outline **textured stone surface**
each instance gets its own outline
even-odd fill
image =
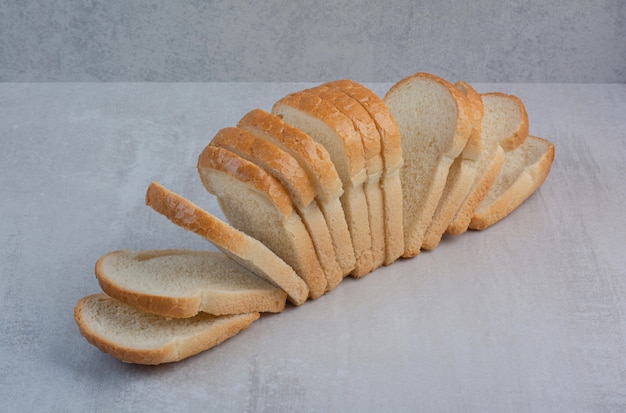
[[[556,158],[546,183],[511,215],[488,230],[445,239],[436,249],[380,269],[360,280],[347,279],[327,296],[277,315],[264,316],[240,335],[211,350],[179,363],[153,368],[125,365],[97,350],[81,337],[71,315],[77,299],[100,290],[92,270],[97,257],[114,249],[211,248],[203,239],[174,225],[144,205],[145,189],[152,178],[217,214],[216,201],[202,187],[195,169],[197,156],[219,128],[232,125],[252,107],[268,109],[275,100],[308,84],[260,83],[79,83],[0,84],[0,410],[8,412],[135,412],[139,411],[222,412],[622,412],[626,410],[626,231],[624,167],[626,163],[626,85],[552,84],[474,84],[479,92],[498,91],[519,95],[527,107],[531,132],[555,143]],[[379,95],[391,84],[370,84]]]
[[[626,3],[622,0],[578,0],[430,1],[337,1],[295,2],[291,0],[255,1],[230,0],[167,2],[154,0],[130,1],[23,0],[0,2],[0,81],[322,81],[346,77],[361,81],[393,82],[415,71],[428,71],[450,79],[488,82],[626,82]]]

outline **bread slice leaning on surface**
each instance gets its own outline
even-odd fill
[[[472,129],[465,147],[461,153],[454,161],[450,169],[443,193],[424,238],[422,249],[431,250],[437,247],[443,235],[463,202],[469,193],[476,176],[481,148],[481,128],[483,113],[483,106],[480,94],[467,83],[461,81],[454,84],[455,87],[463,92],[467,99],[471,110]]]
[[[167,250],[148,250],[146,251],[113,251],[99,258],[95,267],[96,276],[103,291],[110,296],[143,311],[166,317],[181,318],[191,317],[201,312],[217,315],[224,315],[257,312],[281,312],[285,306],[287,295],[282,289],[255,275],[222,253],[213,251]]]
[[[179,195],[169,190],[156,182],[152,182],[149,186],[146,193],[146,204],[182,228],[193,232],[209,241],[229,257],[258,276],[269,281],[286,292],[291,303],[298,306],[305,302],[309,294],[309,290],[306,284],[295,272],[292,268],[261,242],[249,236],[216,217]]]
[[[207,191],[217,196],[220,205],[230,224],[258,240],[289,264],[306,283],[309,289],[309,298],[318,298],[326,292],[327,282],[310,236],[300,217],[294,209],[288,193],[278,180],[254,164],[223,148],[207,145],[198,158],[198,170],[202,183]]]
[[[351,237],[356,263],[351,275],[360,278],[374,269],[371,247],[371,235],[369,225],[369,213],[364,188],[367,175],[363,145],[360,135],[354,128],[352,121],[338,110],[332,104],[316,95],[305,91],[293,93],[282,98],[273,105],[272,112],[288,124],[301,130],[326,148],[331,157],[343,185],[343,192],[341,199]]]
[[[94,294],[80,299],[75,306],[74,317],[81,333],[90,343],[102,351],[125,363],[152,365],[179,361],[214,347],[249,327],[251,323],[260,317],[259,313],[218,316],[202,313],[190,318],[178,319],[171,319],[143,312],[129,305],[114,299],[104,294]]]
[[[220,130],[211,141],[210,145],[221,147],[255,164],[281,182],[290,195],[294,207],[301,218],[311,238],[327,281],[327,292],[333,289],[343,280],[343,274],[338,262],[329,229],[326,220],[315,199],[316,190],[307,172],[294,157],[269,141],[257,137],[243,129],[231,127]]]
[[[552,143],[544,139],[529,135],[520,146],[513,150],[506,153],[504,164],[498,176],[485,197],[477,209],[470,223],[469,228],[479,230],[484,229],[496,223],[508,215],[520,205],[542,185],[550,171],[554,156],[554,147]]]
[[[333,163],[327,150],[302,131],[285,123],[277,116],[259,109],[254,109],[242,117],[236,126],[251,133],[259,139],[263,139],[274,144],[298,160],[303,169],[307,172],[316,192],[315,199],[326,220],[337,260],[343,275],[349,274],[355,267],[355,257],[349,230],[341,203],[340,198],[343,193],[343,186]]]
[[[400,257],[404,251],[404,239],[402,215],[402,190],[400,178],[400,169],[403,162],[400,134],[394,118],[381,98],[368,88],[356,82],[345,79],[326,83],[327,86],[338,88],[358,102],[367,112],[373,121],[380,137],[381,151],[384,169],[381,179],[384,206],[385,254],[384,264],[389,265]]]
[[[454,217],[446,232],[452,235],[457,235],[467,231],[474,212],[485,196],[499,173],[504,161],[506,151],[510,151],[520,145],[528,135],[528,117],[523,104],[520,99],[515,96],[496,92],[481,94],[481,99],[483,103],[482,140],[482,147],[476,177],[468,195]]]
[[[471,130],[471,116],[469,106],[463,93],[443,79],[427,73],[417,73],[398,82],[389,89],[385,96],[384,100],[396,121],[400,132],[404,162],[401,174],[403,194],[403,215],[405,239],[405,250],[403,256],[410,257],[419,254],[427,228],[430,223],[444,189],[450,166],[465,146]]]

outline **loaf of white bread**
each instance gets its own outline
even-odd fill
[[[97,260],[95,273],[103,292],[80,299],[75,307],[75,319],[82,335],[100,350],[128,363],[157,364],[180,360],[210,348],[244,330],[262,314],[282,312],[287,302],[296,307],[331,292],[347,276],[360,278],[382,266],[436,247],[443,237],[487,228],[510,214],[544,183],[554,159],[554,145],[547,140],[528,135],[528,116],[520,98],[498,92],[480,93],[463,81],[453,84],[432,74],[416,73],[394,84],[382,98],[364,86],[349,80],[334,81],[290,94],[278,100],[269,111],[254,108],[235,125],[220,129],[199,155],[196,167],[203,187],[215,197],[228,222],[223,221],[187,199],[152,181],[147,190],[145,203],[183,229],[194,232],[212,243],[219,251],[154,250],[109,252]]]

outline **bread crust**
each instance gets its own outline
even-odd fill
[[[317,196],[323,200],[331,199],[340,197],[343,192],[342,183],[328,152],[325,148],[303,132],[285,123],[277,116],[259,109],[254,109],[243,116],[236,126],[251,132],[262,131],[283,145],[284,150],[291,149],[291,154],[302,159],[302,166],[309,171],[310,178],[317,187]]]
[[[309,289],[305,282],[296,274],[292,268],[259,241],[237,230],[223,221],[210,214],[184,198],[170,191],[155,181],[149,185],[146,194],[146,204],[167,218],[175,224],[208,240],[223,252],[240,264],[257,275],[269,281],[286,292],[291,303],[297,306],[302,305],[308,297]]]
[[[96,327],[87,320],[90,316],[85,313],[99,302],[106,302],[111,305],[126,306],[128,311],[134,322],[148,324],[158,316],[145,314],[104,294],[94,294],[82,298],[78,301],[74,309],[74,318],[81,334],[90,343],[103,352],[123,362],[136,364],[153,365],[179,361],[207,350],[223,342],[247,328],[260,317],[259,313],[231,315],[218,317],[206,314],[200,314],[190,319],[172,319],[170,323],[207,323],[206,328],[182,340],[177,337],[170,338],[157,347],[147,346],[133,346],[116,339],[116,335],[112,333],[108,336],[96,331]],[[118,323],[123,320],[108,320],[102,319],[110,315],[104,311],[99,314],[99,321]],[[127,330],[128,334],[132,334],[132,330],[125,329],[122,325],[121,330]]]
[[[272,112],[276,114],[279,107],[283,105],[300,110],[312,117],[320,120],[330,127],[342,141],[346,157],[345,162],[334,160],[335,166],[338,170],[343,169],[342,164],[346,165],[346,171],[352,185],[356,187],[363,184],[367,177],[365,161],[365,154],[362,141],[360,135],[356,132],[350,119],[341,113],[329,102],[322,99],[314,93],[305,90],[290,94],[282,98],[273,105]],[[342,179],[344,186],[348,183]]]
[[[289,216],[293,211],[293,205],[290,196],[282,184],[271,175],[254,164],[238,156],[225,148],[212,145],[207,145],[199,156],[197,165],[198,170],[205,169],[212,169],[234,177],[239,180],[248,184],[258,192],[266,196],[274,203],[284,216]],[[202,182],[209,192],[214,193],[214,189],[210,187],[210,182],[202,179]],[[218,135],[233,132],[238,133],[234,128],[218,131]]]
[[[520,98],[516,96],[499,92],[491,92],[482,94],[483,99],[493,97],[508,99],[515,104],[516,108],[519,112],[519,124],[516,130],[507,136],[501,138],[499,141],[500,146],[507,152],[513,150],[522,144],[528,135],[529,131],[529,127],[528,116],[524,105]]]
[[[252,134],[242,129],[232,127],[220,130],[211,141],[210,145],[224,148],[251,162],[255,163],[268,173],[280,181],[289,192],[293,203],[303,208],[312,203],[315,197],[315,190],[309,176],[296,159],[273,144],[265,140],[257,138]]]
[[[217,315],[223,315],[259,312],[281,312],[284,308],[287,295],[283,290],[270,284],[265,287],[243,287],[229,291],[222,291],[207,284],[205,288],[191,289],[184,294],[174,294],[164,289],[160,294],[147,293],[136,286],[120,284],[115,275],[107,272],[107,266],[110,261],[125,258],[139,262],[161,257],[176,255],[181,256],[196,256],[208,261],[215,261],[215,265],[221,269],[222,264],[217,261],[222,258],[231,260],[220,252],[206,251],[172,250],[155,250],[136,252],[124,250],[108,252],[98,259],[95,266],[95,274],[101,288],[108,295],[124,303],[146,312],[166,317],[179,318],[185,318],[192,317],[201,312]],[[249,277],[260,278],[250,272]],[[245,270],[241,266],[243,275]]]

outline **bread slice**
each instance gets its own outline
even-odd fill
[[[217,196],[220,205],[229,222],[236,228],[259,240],[291,266],[306,283],[309,288],[309,298],[315,299],[326,293],[327,281],[310,236],[300,217],[294,209],[288,193],[279,181],[256,165],[223,148],[209,145],[199,155],[197,167],[203,185],[211,193]]]
[[[459,208],[469,193],[476,176],[481,148],[481,137],[483,110],[482,100],[479,93],[468,84],[461,81],[454,84],[456,88],[463,92],[467,99],[471,109],[472,129],[465,147],[462,152],[454,161],[449,171],[445,187],[438,205],[424,238],[422,249],[429,250],[436,248]]]
[[[309,294],[309,290],[305,282],[295,272],[292,268],[261,242],[236,229],[179,195],[169,190],[156,182],[152,182],[149,186],[146,193],[146,204],[182,228],[193,232],[206,239],[232,259],[258,276],[267,280],[286,292],[291,303],[298,306],[305,302]]]
[[[302,131],[285,123],[277,116],[259,109],[254,109],[243,116],[236,126],[251,133],[256,137],[272,143],[298,160],[302,168],[307,172],[315,190],[315,201],[325,217],[339,266],[344,276],[352,272],[355,267],[355,257],[349,230],[341,203],[340,198],[343,193],[343,186],[333,163],[327,150]]]
[[[178,319],[171,319],[143,312],[129,305],[116,300],[104,294],[95,294],[79,299],[74,310],[74,317],[81,333],[88,341],[102,351],[126,363],[153,365],[178,361],[212,348],[245,329],[253,322],[259,318],[259,313],[218,316],[202,313],[190,318]]]
[[[364,150],[365,162],[367,177],[364,187],[365,195],[368,207],[368,218],[371,237],[372,267],[377,268],[384,264],[385,256],[385,235],[384,202],[381,181],[383,171],[383,159],[381,149],[380,135],[372,119],[365,109],[355,100],[338,88],[323,84],[316,87],[308,89],[308,92],[316,94],[322,99],[328,101],[341,113],[351,120],[354,128],[360,135]]]
[[[461,234],[467,230],[476,209],[481,202],[496,178],[503,164],[506,151],[513,150],[522,143],[528,134],[528,117],[522,101],[515,96],[496,92],[481,94],[483,105],[482,138],[482,147],[478,162],[478,168],[474,182],[470,191],[448,228],[447,233],[454,235]]]
[[[283,97],[273,105],[272,112],[284,121],[294,127],[298,128],[324,146],[330,155],[342,182],[344,192],[341,197],[341,201],[348,224],[355,256],[356,263],[351,275],[355,277],[360,277],[372,271],[374,267],[371,246],[371,235],[369,225],[369,215],[364,186],[367,176],[363,145],[360,135],[354,128],[352,121],[336,109],[334,105],[315,94],[305,91],[300,91]]]
[[[402,190],[400,178],[400,169],[403,162],[400,134],[394,118],[381,98],[368,88],[356,82],[346,79],[327,82],[326,86],[337,88],[358,102],[372,119],[380,137],[381,153],[383,161],[383,173],[381,179],[381,185],[383,193],[384,210],[385,254],[384,264],[389,265],[400,257],[404,251],[404,237],[402,219]]]
[[[289,193],[294,206],[300,216],[308,231],[327,280],[327,292],[333,289],[343,280],[343,274],[336,257],[329,229],[326,220],[315,199],[316,191],[307,172],[295,158],[272,143],[266,140],[258,138],[243,129],[230,127],[220,130],[211,141],[211,145],[221,147],[232,152],[250,162],[254,163],[282,183]]]
[[[403,256],[410,257],[419,254],[427,228],[430,223],[444,189],[450,166],[465,146],[471,130],[471,114],[467,100],[461,91],[445,80],[427,73],[417,73],[398,82],[389,89],[385,96],[384,100],[396,121],[400,132],[404,162],[401,174],[403,193],[403,214],[405,238],[405,250]]]
[[[97,260],[95,268],[96,276],[103,291],[112,297],[143,311],[167,317],[180,318],[192,317],[201,312],[217,315],[223,315],[259,312],[280,312],[284,309],[287,295],[284,291],[249,271],[222,253],[213,251],[165,250],[150,250],[146,251],[114,251],[106,254]]]
[[[520,205],[543,184],[550,171],[554,156],[554,147],[552,143],[544,139],[529,135],[520,146],[513,150],[506,153],[504,164],[498,176],[485,197],[477,209],[468,228],[481,230],[489,227],[508,215]]]

